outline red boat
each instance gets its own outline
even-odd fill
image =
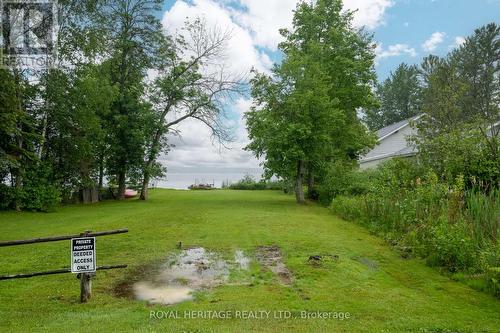
[[[124,193],[124,197],[127,198],[132,198],[136,196],[137,196],[138,192],[138,191],[131,189],[126,189]]]

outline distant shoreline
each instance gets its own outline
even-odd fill
[[[215,188],[221,188],[223,182],[233,183],[238,181],[248,174],[252,176],[257,180],[261,179],[263,173],[263,169],[247,168],[169,168],[165,178],[153,182],[154,187],[159,188],[183,190],[187,190],[190,185],[204,183],[212,184],[213,182]]]

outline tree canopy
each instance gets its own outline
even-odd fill
[[[293,22],[293,30],[281,30],[285,41],[280,44],[280,50],[285,54],[282,63],[274,67],[272,76],[257,73],[251,82],[254,102],[251,111],[246,114],[248,131],[251,142],[247,148],[265,160],[263,164],[268,177],[274,175],[294,182],[297,202],[304,202],[303,184],[306,177],[309,188],[309,195],[313,193],[315,180],[320,178],[329,163],[339,160],[355,160],[372,142],[372,138],[356,116],[360,108],[373,106],[375,101],[371,92],[375,79],[373,68],[374,53],[371,38],[363,32],[352,27],[352,12],[342,10],[342,1],[318,1],[314,3],[301,2],[296,9]]]
[[[126,187],[142,189],[141,198],[146,199],[150,179],[163,175],[164,169],[157,161],[161,152],[168,152],[167,134],[176,134],[174,126],[188,119],[194,119],[208,126],[221,142],[230,141],[230,131],[224,127],[224,104],[228,97],[241,92],[243,74],[227,73],[223,55],[231,34],[218,29],[210,29],[203,20],[195,18],[187,21],[184,28],[175,35],[166,35],[158,16],[163,0],[60,0],[58,8],[60,38],[58,40],[58,63],[52,68],[40,68],[29,73],[20,68],[0,68],[0,135],[0,197],[3,208],[47,210],[59,201],[73,201],[94,202],[103,197],[123,198]],[[106,183],[109,191],[103,190]]]
[[[380,103],[379,107],[367,109],[365,113],[364,119],[369,128],[374,131],[389,125],[415,116],[421,112],[422,96],[422,85],[420,79],[420,72],[418,66],[402,63],[397,67],[395,71],[390,73],[389,77],[381,83],[377,84],[376,91],[376,96]]]
[[[430,56],[425,59],[422,65],[424,88],[422,111],[424,115],[418,124],[418,134],[414,139],[418,146],[423,162],[444,177],[452,180],[459,175],[465,176],[468,183],[481,180],[486,188],[499,183],[500,171],[498,167],[500,163],[499,147],[500,119],[499,99],[500,93],[500,27],[493,23],[475,30],[474,34],[466,39],[464,44],[444,58]]]

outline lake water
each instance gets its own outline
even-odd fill
[[[167,172],[166,177],[162,179],[153,181],[152,186],[161,188],[180,189],[186,189],[193,184],[214,184],[215,188],[220,188],[223,182],[235,183],[248,174],[255,178],[256,181],[260,180],[263,172],[261,169],[248,168],[170,168]]]

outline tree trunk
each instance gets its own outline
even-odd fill
[[[23,180],[24,166],[22,153],[23,149],[23,134],[22,122],[19,126],[19,133],[20,131],[19,137],[17,140],[17,145],[19,150],[19,154],[18,156],[20,161],[19,166],[16,171],[15,178],[15,185],[16,193],[14,201],[14,207],[16,211],[20,211],[21,209],[20,201],[19,200],[20,194],[23,184],[22,185]],[[22,105],[22,98],[21,93],[19,89],[20,80],[20,76],[19,72],[16,67],[14,73],[16,80],[16,90],[17,104],[19,111],[24,111]]]
[[[297,203],[301,203],[299,204],[305,203],[304,193],[303,188],[304,168],[304,162],[300,159],[297,163],[297,171],[295,189],[295,194]]]
[[[124,198],[124,193],[126,188],[125,179],[126,181],[126,176],[125,171],[120,171],[117,178],[118,178],[118,190],[117,199],[119,200],[123,200]]]
[[[40,160],[42,159],[44,144],[45,146],[47,128],[48,124],[48,116],[46,111],[43,116],[43,124],[42,129],[41,140],[39,149],[38,154],[38,159]]]
[[[84,204],[88,204],[97,203],[99,200],[98,193],[98,189],[94,186],[88,186],[90,187],[85,187],[81,189],[80,190],[80,194],[81,202]]]
[[[95,185],[94,181],[90,175],[91,169],[91,161],[83,159],[80,162],[80,174],[83,185],[80,189],[80,199],[83,204],[90,204],[98,202],[98,191]]]
[[[102,155],[101,156],[99,160],[99,173],[98,188],[99,194],[100,194],[103,188],[104,169],[104,159]]]
[[[140,197],[140,200],[147,200],[148,198],[148,188],[150,179],[150,175],[149,170],[145,170],[144,173],[143,180]],[[146,167],[147,169],[147,166]]]
[[[314,172],[312,167],[309,163],[307,173],[308,171],[307,178],[307,189],[308,199],[316,199],[315,191]]]
[[[18,169],[14,179],[15,179],[15,193],[16,193],[14,201],[14,208],[17,212],[21,211],[20,198],[20,194],[22,187],[22,178],[21,174],[20,169]]]
[[[16,171],[15,178],[15,193],[16,193],[14,201],[14,205],[15,211],[21,211],[20,197],[21,189],[22,191],[23,182],[24,164],[21,162],[18,167]],[[18,143],[19,151],[22,151],[23,145],[23,140],[21,137],[18,139]],[[20,160],[22,161],[22,156],[20,156]]]
[[[140,197],[141,200],[147,200],[148,196],[148,189],[149,183],[151,176],[151,169],[155,161],[160,150],[160,142],[164,129],[162,126],[164,121],[162,120],[162,124],[156,131],[151,144],[151,147],[147,162],[144,168],[143,176],[143,180]],[[162,119],[164,119],[166,113],[163,113]]]

